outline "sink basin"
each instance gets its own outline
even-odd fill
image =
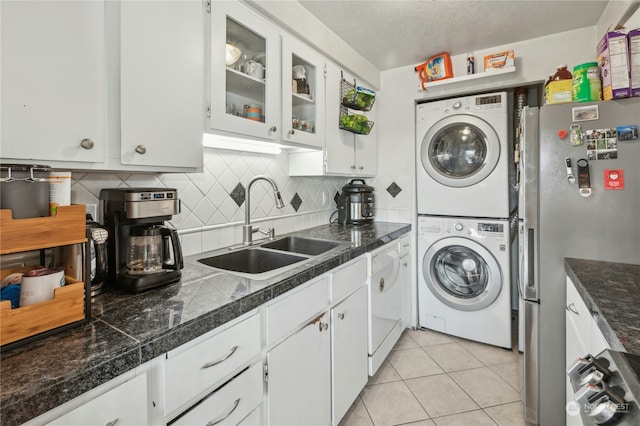
[[[288,237],[261,245],[261,247],[312,256],[319,255],[341,244],[338,242],[292,236]]]
[[[280,253],[257,249],[246,249],[238,251],[219,255],[201,259],[197,261],[209,266],[225,270],[250,274],[260,274],[309,259],[306,257],[298,256],[286,253]]]

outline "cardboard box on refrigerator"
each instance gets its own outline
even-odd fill
[[[629,69],[628,52],[627,33],[620,31],[608,31],[597,45],[597,60],[599,64],[602,82],[602,91],[604,100],[629,97],[631,93],[630,86]]]
[[[545,87],[545,98],[546,104],[555,104],[571,102],[572,100],[573,81],[569,79],[564,80],[558,80],[549,82]]]
[[[640,96],[640,28],[632,30],[628,33],[629,49],[630,76],[631,96]]]

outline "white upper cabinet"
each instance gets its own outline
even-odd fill
[[[283,115],[282,132],[284,141],[319,148],[324,148],[325,128],[325,57],[316,52],[305,44],[290,36],[283,36],[282,45],[282,73],[283,103],[282,107]]]
[[[128,165],[187,167],[202,167],[203,161],[202,137],[204,122],[204,3],[198,0],[183,1],[121,1],[121,70],[121,164]]]
[[[217,130],[266,139],[276,140],[280,138],[281,108],[280,64],[280,33],[271,25],[244,7],[230,1],[213,1],[211,5],[210,66],[210,127]]]
[[[204,124],[204,4],[201,0],[178,1],[4,1],[0,2],[2,25],[2,129],[1,150],[2,160],[20,163],[38,161],[56,168],[88,170],[139,171],[194,171],[203,165],[202,135]]]
[[[360,134],[341,129],[341,118],[345,113],[363,115],[371,123],[375,123],[375,107],[368,111],[354,111],[342,106],[343,80],[355,88],[359,84],[354,77],[343,71],[335,64],[328,61],[326,65],[325,112],[326,121],[325,130],[325,143],[323,152],[297,152],[289,154],[289,176],[339,175],[344,176],[374,176],[377,171],[377,146],[375,125],[369,128],[369,134]]]
[[[2,158],[44,161],[48,164],[54,161],[103,162],[105,155],[105,112],[106,106],[105,83],[105,23],[104,2],[100,1],[1,1],[0,5],[1,25],[1,120],[2,124],[0,148]]]
[[[377,150],[375,131],[375,124],[367,135],[359,134],[340,129],[340,119],[345,108],[341,112],[342,96],[342,88],[343,80],[354,86],[358,86],[357,79],[334,64],[328,64],[327,69],[327,93],[326,97],[327,105],[326,112],[327,118],[326,159],[326,173],[333,174],[367,176],[373,176],[376,172]],[[365,112],[347,110],[349,113],[365,115],[372,123],[375,109]]]

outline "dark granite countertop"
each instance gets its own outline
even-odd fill
[[[615,350],[640,355],[640,265],[609,262],[570,258],[565,258],[565,269],[595,320],[597,324],[611,348]]]
[[[223,249],[186,258],[181,282],[136,295],[126,293],[111,288],[95,299],[92,306],[93,318],[89,322],[54,335],[1,353],[0,372],[1,381],[0,418],[4,426],[20,424],[70,400],[249,311],[305,282],[409,232],[412,225],[395,223],[377,222],[355,229],[334,225],[325,225],[288,234],[342,242],[338,247],[311,259],[270,279],[260,281],[221,272],[198,263],[196,259],[227,251]]]

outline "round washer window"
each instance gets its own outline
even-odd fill
[[[503,284],[503,278],[501,269],[495,258],[484,246],[470,239],[459,237],[449,237],[438,240],[427,249],[422,261],[422,272],[426,285],[434,296],[443,303],[452,308],[463,311],[474,311],[486,308],[496,300],[501,292]]]
[[[456,179],[467,178],[477,173],[485,166],[487,153],[487,138],[485,134],[476,127],[468,124],[456,124],[444,128],[435,135],[430,144],[429,155],[429,160],[433,168],[437,170],[440,174]]]
[[[427,132],[422,141],[420,152],[422,166],[431,178],[444,185],[452,187],[466,187],[479,183],[493,172],[500,158],[500,141],[496,132],[486,121],[471,115],[455,115],[443,119],[434,124]]]
[[[489,270],[484,260],[478,256],[476,252],[466,247],[454,245],[445,247],[436,253],[432,262],[432,268],[435,278],[440,286],[448,293],[453,296],[467,299],[477,297],[483,293],[486,289],[489,281]]]

